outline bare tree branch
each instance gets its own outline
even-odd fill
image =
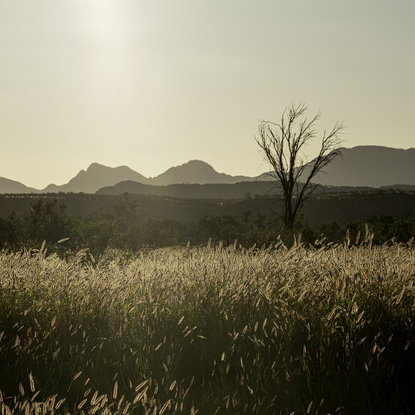
[[[296,215],[302,207],[304,203],[316,189],[317,185],[312,183],[312,179],[326,166],[333,161],[336,157],[341,155],[340,146],[342,142],[339,136],[345,128],[344,124],[337,122],[329,133],[324,131],[318,156],[310,161],[301,153],[306,145],[318,135],[314,127],[316,122],[320,119],[322,113],[318,113],[308,122],[304,115],[308,108],[303,102],[297,105],[292,104],[282,112],[280,123],[275,123],[268,121],[261,121],[258,129],[260,134],[255,139],[273,170],[272,175],[277,181],[277,185],[284,200],[284,205],[282,213],[282,218],[286,227],[293,228]],[[311,169],[304,182],[300,182],[307,169]],[[294,129],[298,124],[297,133]]]

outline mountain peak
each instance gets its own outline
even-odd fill
[[[236,183],[245,180],[249,181],[254,179],[249,177],[239,176],[236,177],[222,173],[218,173],[211,165],[203,161],[197,160],[191,160],[183,164],[170,168],[166,171],[158,176],[151,179],[151,184],[158,185],[165,185],[186,183],[197,184],[226,183]]]
[[[86,171],[88,171],[88,172],[100,169],[109,169],[110,167],[105,166],[101,164],[94,162],[95,163],[91,163],[89,167],[88,167]]]
[[[147,178],[126,166],[122,166],[113,168],[94,162],[86,170],[82,170],[66,184],[61,186],[49,186],[42,191],[47,192],[56,192],[60,191],[65,192],[75,192],[94,193],[99,189],[106,186],[110,183],[114,185],[122,181],[130,180],[145,183],[147,182]]]
[[[199,160],[191,160],[179,166],[172,167],[166,171],[170,171],[179,169],[185,171],[198,171],[213,172],[217,173],[215,169],[209,164],[203,161]]]

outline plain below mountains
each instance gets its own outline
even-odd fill
[[[233,176],[215,171],[213,167],[202,161],[194,160],[179,166],[173,167],[156,177],[152,178],[147,178],[126,166],[112,168],[95,163],[91,164],[87,170],[82,170],[65,185],[56,185],[52,184],[41,190],[30,188],[21,183],[5,178],[0,178],[0,193],[56,193],[60,192],[87,193],[101,193],[116,194],[120,193],[157,194],[196,198],[203,197],[204,191],[216,186],[215,194],[220,194],[222,198],[231,198],[242,193],[262,194],[270,191],[271,183],[261,183],[270,179],[266,176],[255,177],[239,176]],[[314,181],[325,186],[362,187],[376,188],[383,187],[395,187],[410,188],[415,186],[415,148],[405,150],[378,146],[358,146],[353,148],[342,148],[342,158],[337,158],[323,170]],[[205,197],[212,192],[208,191]]]

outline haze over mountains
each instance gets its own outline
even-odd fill
[[[233,176],[215,171],[212,166],[202,161],[193,160],[180,166],[172,167],[165,172],[153,178],[147,178],[126,166],[112,168],[95,163],[91,164],[87,170],[82,170],[65,185],[56,185],[52,184],[41,190],[30,188],[21,183],[5,178],[0,178],[0,193],[43,193],[73,192],[96,193],[99,189],[101,193],[121,193],[125,192],[136,193],[135,189],[141,188],[144,193],[151,193],[151,186],[164,186],[182,184],[196,184],[200,185],[223,184],[234,184],[244,182],[262,181],[271,180],[266,176],[255,177],[239,176]],[[410,185],[415,186],[415,148],[405,150],[378,146],[360,146],[349,149],[342,148],[343,158],[337,158],[325,168],[324,173],[320,173],[314,182],[327,186],[344,186],[375,187],[399,185]],[[226,190],[220,192],[226,194]]]

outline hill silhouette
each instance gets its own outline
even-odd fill
[[[359,146],[351,148],[342,148],[342,157],[335,158],[330,164],[325,167],[324,172],[319,174],[313,181],[322,185],[341,186],[365,186],[377,188],[383,186],[410,185],[415,185],[415,148],[411,148],[406,150],[379,146]],[[307,168],[305,174],[310,171]]]
[[[126,166],[112,168],[96,163],[91,164],[86,171],[82,170],[66,184],[60,185],[52,184],[41,190],[28,187],[19,182],[4,178],[0,178],[0,193],[42,193],[75,192],[94,193],[100,189],[116,185],[124,181],[133,181],[144,185],[163,186],[186,183],[203,185],[212,184],[237,184],[235,183],[271,179],[264,175],[258,177],[234,176],[218,172],[211,166],[203,161],[192,160],[179,166],[173,167],[153,178],[148,178]],[[342,151],[343,157],[334,159],[313,181],[325,186],[374,187],[390,187],[415,186],[415,148],[405,150],[378,146],[358,146],[348,149],[343,147]]]
[[[173,167],[158,176],[148,180],[147,184],[158,185],[167,185],[184,183],[195,184],[201,184],[224,183],[232,184],[244,181],[253,181],[255,178],[244,176],[233,176],[222,173],[218,173],[210,164],[197,160],[192,160],[179,166]]]
[[[112,186],[124,181],[130,181],[143,184],[162,185],[164,186],[179,183],[202,184],[213,183],[237,183],[243,181],[255,181],[256,177],[238,176],[233,176],[222,173],[218,173],[213,167],[203,161],[193,160],[179,166],[173,167],[158,176],[149,179],[126,166],[122,166],[113,168],[96,163],[92,163],[86,171],[82,170],[66,184],[62,185],[49,184],[45,189],[40,190],[27,187],[19,182],[5,183],[9,179],[4,179],[4,184],[0,180],[0,193],[47,193],[70,192],[78,193],[82,192],[87,193],[94,193],[104,187]]]
[[[132,194],[151,195],[175,197],[182,198],[205,199],[239,199],[252,197],[257,194],[262,195],[273,192],[276,183],[269,181],[260,181],[242,182],[231,184],[225,183],[203,184],[174,184],[163,186],[159,186],[147,185],[131,181],[125,181],[113,186],[109,186],[98,190],[95,194],[101,194],[114,195],[128,193]]]
[[[87,193],[93,193],[102,186],[114,185],[122,181],[129,180],[145,182],[148,180],[145,177],[126,166],[122,166],[114,168],[109,167],[96,163],[92,163],[86,171],[82,170],[72,179],[67,184],[59,186],[52,184],[46,187],[41,193],[73,192],[76,193],[82,192]]]
[[[17,193],[21,194],[26,193],[37,193],[40,192],[36,189],[28,187],[21,183],[20,182],[1,177],[0,178],[0,193]]]

